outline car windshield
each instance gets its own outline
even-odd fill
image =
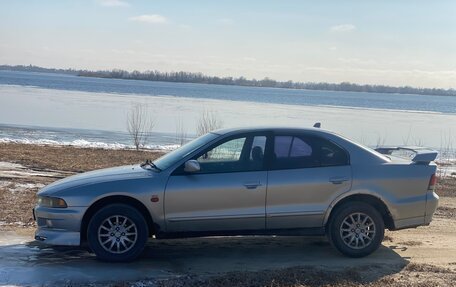
[[[191,141],[177,149],[171,152],[164,155],[153,162],[160,170],[165,170],[176,162],[182,159],[200,147],[208,143],[218,137],[220,135],[213,133],[208,133]]]

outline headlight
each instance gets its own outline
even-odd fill
[[[54,197],[38,196],[38,200],[37,204],[40,206],[44,207],[57,208],[66,208],[67,206],[66,202],[63,199]]]

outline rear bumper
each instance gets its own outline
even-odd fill
[[[418,227],[419,226],[425,226],[429,225],[432,220],[433,215],[436,210],[438,206],[439,196],[434,192],[428,192],[426,195],[425,212],[424,216],[420,216],[394,220],[394,230]]]
[[[426,202],[426,206],[425,221],[425,225],[429,225],[432,220],[433,215],[438,207],[439,197],[435,192],[429,192],[427,193]]]
[[[36,219],[37,225],[37,229],[35,233],[35,239],[46,244],[57,245],[66,245],[75,246],[80,245],[80,228],[83,215],[86,209],[85,207],[52,208],[40,207],[36,207],[34,210],[34,216]]]

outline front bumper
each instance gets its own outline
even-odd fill
[[[77,246],[81,244],[80,235],[80,229],[82,218],[87,208],[81,207],[55,208],[37,207],[34,210],[34,214],[37,224],[37,229],[35,233],[35,239],[46,244],[57,245],[66,245]]]
[[[35,240],[48,244],[53,245],[58,245],[79,246],[80,244],[80,232],[72,232],[65,230],[61,230],[42,228],[38,228],[35,233]]]

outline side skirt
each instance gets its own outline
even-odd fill
[[[316,227],[314,228],[285,229],[258,230],[241,230],[219,231],[210,231],[184,232],[180,232],[160,233],[156,234],[156,239],[188,238],[191,237],[199,237],[222,236],[231,236],[250,235],[269,236],[273,235],[282,236],[325,236],[325,227]]]

